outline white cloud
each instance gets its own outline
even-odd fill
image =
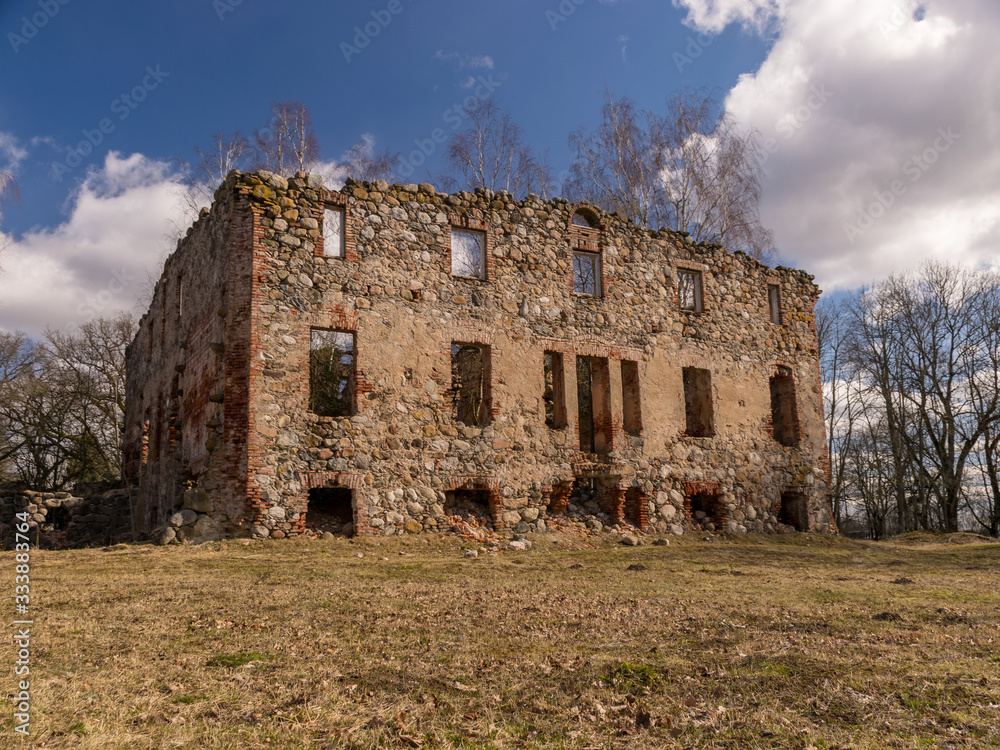
[[[807,270],[827,289],[855,287],[933,257],[980,265],[995,263],[1000,241],[1000,107],[994,84],[1000,77],[1000,59],[992,51],[1000,31],[1000,6],[992,0],[953,0],[949,2],[889,0],[673,0],[688,11],[687,23],[702,31],[719,32],[730,22],[775,34],[767,58],[756,72],[743,75],[727,97],[727,109],[741,122],[757,129],[770,142],[762,213],[765,224],[774,229],[779,250],[786,259]]]
[[[441,50],[437,50],[434,57],[439,60],[452,62],[458,69],[470,69],[483,68],[491,70],[495,67],[494,59],[488,55],[467,55],[456,52],[445,53]]]
[[[169,164],[136,154],[126,157],[111,151],[100,168],[92,168],[79,188],[69,198],[67,220],[54,228],[31,231],[18,238],[0,236],[10,244],[0,257],[0,329],[23,330],[33,336],[40,336],[46,327],[65,328],[99,316],[112,316],[123,310],[144,311],[150,271],[156,274],[180,229],[188,224],[181,198],[183,189]]]
[[[21,162],[27,157],[28,153],[26,149],[21,146],[17,138],[12,134],[0,131],[0,171],[11,173],[16,172]]]
[[[785,6],[796,0],[672,0],[674,7],[685,8],[689,11],[685,23],[703,31],[718,33],[731,23],[737,23],[748,29],[763,31],[775,18],[783,16]]]

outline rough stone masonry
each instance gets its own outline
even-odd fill
[[[405,186],[349,181],[339,192],[325,189],[319,176],[232,172],[168,259],[127,357],[126,479],[133,487],[133,527],[164,542],[243,536],[281,538],[323,531],[385,535],[449,529],[454,519],[468,517],[497,531],[540,531],[581,506],[611,523],[678,535],[691,531],[770,532],[790,530],[832,531],[814,309],[820,291],[804,271],[764,266],[742,253],[692,243],[682,232],[648,230],[590,206],[482,190],[445,195],[426,184]]]

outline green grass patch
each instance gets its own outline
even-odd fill
[[[213,657],[206,662],[206,666],[215,667],[233,668],[243,666],[250,663],[263,661],[265,657],[256,652],[241,652],[232,654],[219,654]]]

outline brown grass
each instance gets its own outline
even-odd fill
[[[1000,545],[976,541],[958,546],[941,537],[879,544],[800,536],[673,540],[669,546],[621,547],[607,537],[588,550],[569,537],[538,537],[533,551],[463,559],[457,537],[317,542],[226,542],[186,548],[120,546],[108,549],[33,553],[32,746],[51,748],[522,748],[980,748],[1000,746]],[[0,719],[0,746],[19,746],[8,709]],[[0,651],[4,664],[13,661],[9,641]],[[2,554],[11,585],[14,559]],[[5,667],[7,689],[13,690],[13,673]]]

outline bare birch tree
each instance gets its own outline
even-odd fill
[[[312,126],[309,112],[304,103],[292,100],[283,102],[272,102],[270,123],[266,129],[255,131],[254,140],[255,153],[254,160],[254,168],[267,170],[287,177],[296,171],[306,171],[319,160],[319,146]]]
[[[344,156],[342,166],[350,176],[363,181],[372,182],[379,180],[391,181],[401,159],[399,152],[393,152],[386,148],[379,152],[375,150],[374,139],[371,135],[365,134],[357,143],[348,150]]]
[[[192,164],[178,158],[182,184],[186,189],[182,195],[185,211],[190,221],[194,219],[201,207],[209,205],[213,200],[215,190],[219,187],[231,170],[244,168],[247,164],[251,149],[248,139],[238,130],[231,135],[218,131],[212,135],[211,143],[203,150],[199,145],[194,148],[197,158]],[[176,234],[178,239],[181,235],[182,228],[178,227]]]
[[[469,189],[482,188],[497,191],[505,191],[520,196],[530,193],[546,194],[548,182],[543,165],[524,141],[521,127],[491,98],[478,98],[464,110],[465,118],[463,127],[452,136],[447,149],[449,172],[439,177],[439,181],[448,189],[458,185]]]
[[[239,130],[230,135],[220,131],[213,134],[211,142],[207,149],[195,147],[198,160],[193,166],[193,176],[198,184],[212,191],[222,183],[231,170],[244,168],[251,151],[249,141]]]
[[[696,242],[723,244],[729,248],[743,250],[756,259],[769,262],[774,257],[773,234],[760,223],[759,206],[762,194],[762,149],[757,133],[740,127],[711,95],[702,90],[683,90],[668,101],[666,115],[638,110],[632,100],[606,92],[601,124],[590,134],[582,130],[569,136],[574,159],[567,185],[568,198],[588,200],[650,228],[668,227],[688,233]]]

